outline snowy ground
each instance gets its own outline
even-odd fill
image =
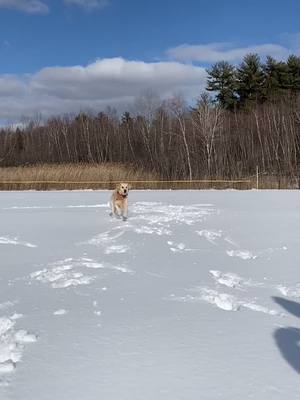
[[[109,192],[0,192],[0,240],[1,262],[0,289],[0,399],[5,400],[231,400],[251,399],[260,400],[300,399],[300,282],[298,253],[300,244],[300,193],[288,191],[142,191],[130,193],[130,215],[127,222],[109,218],[107,204]]]

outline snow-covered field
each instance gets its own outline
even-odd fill
[[[1,253],[0,298],[0,400],[9,400],[245,400],[295,400],[300,398],[300,276],[299,267],[300,229],[300,193],[296,191],[131,191],[129,220],[125,222],[109,217],[107,205],[109,193],[104,191],[84,192],[0,192],[0,249]]]

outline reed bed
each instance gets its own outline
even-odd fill
[[[244,190],[256,188],[256,177],[233,180],[226,180],[217,177],[213,179],[205,178],[201,180],[188,181],[178,180],[169,181],[161,178],[157,173],[147,171],[128,165],[113,163],[107,163],[105,164],[50,164],[16,167],[6,167],[0,168],[0,190],[65,190],[88,189],[113,189],[117,182],[125,181],[130,183],[134,189],[237,189]],[[299,189],[300,185],[300,180],[296,177],[293,181],[289,178],[285,177],[263,175],[259,177],[259,189]]]

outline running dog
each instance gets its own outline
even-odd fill
[[[111,209],[110,216],[114,216],[121,217],[124,221],[127,219],[128,213],[128,201],[129,185],[126,183],[120,183],[113,192],[110,201],[110,205]]]

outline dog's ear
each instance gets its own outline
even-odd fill
[[[116,190],[119,191],[120,191],[121,187],[121,183],[118,183],[116,186]]]

